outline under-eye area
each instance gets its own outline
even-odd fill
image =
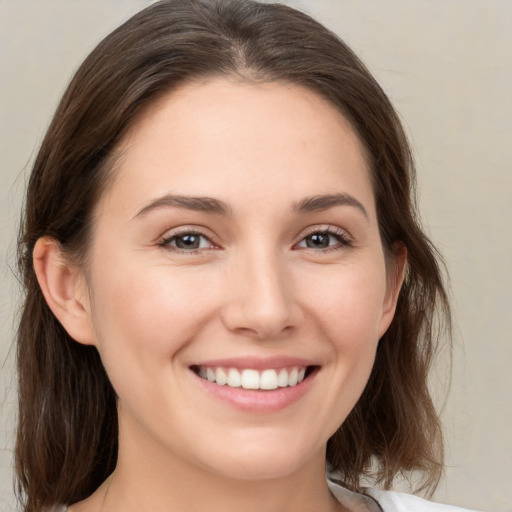
[[[210,367],[194,365],[189,368],[197,375],[203,379],[221,386],[225,386],[250,390],[275,390],[281,388],[293,387],[299,384],[309,377],[319,369],[319,366],[314,365],[306,366],[292,366],[283,368],[258,370],[249,368],[245,369],[222,367],[218,366]]]

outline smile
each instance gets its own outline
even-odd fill
[[[300,367],[296,366],[276,369],[267,369],[260,371],[253,369],[245,369],[218,367],[210,367],[200,366],[193,369],[197,375],[203,379],[207,380],[220,386],[226,386],[234,388],[243,388],[249,390],[272,390],[280,388],[294,387],[302,382],[307,375],[308,367]]]

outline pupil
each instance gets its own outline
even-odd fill
[[[329,246],[329,235],[319,233],[308,236],[306,243],[308,247],[313,248],[324,248]]]
[[[192,234],[188,234],[190,235],[185,235],[181,236],[176,239],[176,245],[178,248],[185,249],[195,249],[199,247],[199,236]]]

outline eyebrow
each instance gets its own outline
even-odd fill
[[[139,211],[133,218],[144,216],[150,212],[162,208],[182,208],[190,210],[227,216],[232,216],[231,208],[225,203],[217,199],[206,197],[200,197],[184,196],[167,194],[152,201]]]
[[[226,216],[232,216],[232,211],[229,205],[224,202],[214,198],[208,197],[202,197],[184,196],[167,194],[152,201],[139,211],[133,218],[144,216],[150,212],[162,208],[182,208],[190,210]],[[356,208],[362,212],[365,218],[369,218],[368,214],[361,202],[351,195],[344,193],[339,194],[319,195],[305,198],[295,204],[293,210],[298,213],[304,213],[321,211],[338,206],[351,206]]]
[[[360,201],[351,195],[344,193],[339,193],[341,194],[319,195],[305,198],[299,202],[294,206],[294,211],[301,213],[313,212],[326,210],[333,207],[340,206],[351,206],[356,208],[362,212],[366,219],[370,219],[368,213]]]

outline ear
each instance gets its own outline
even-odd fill
[[[91,320],[90,306],[85,279],[81,270],[78,266],[69,261],[57,241],[49,237],[42,237],[37,240],[33,252],[33,265],[38,282],[47,303],[53,313],[71,337],[82,344],[95,345],[95,338]]]
[[[402,286],[405,276],[407,264],[407,250],[404,244],[400,242],[397,242],[391,247],[392,253],[387,264],[387,289],[383,307],[383,314],[379,328],[379,338],[383,336],[391,323],[394,316],[400,290]]]

